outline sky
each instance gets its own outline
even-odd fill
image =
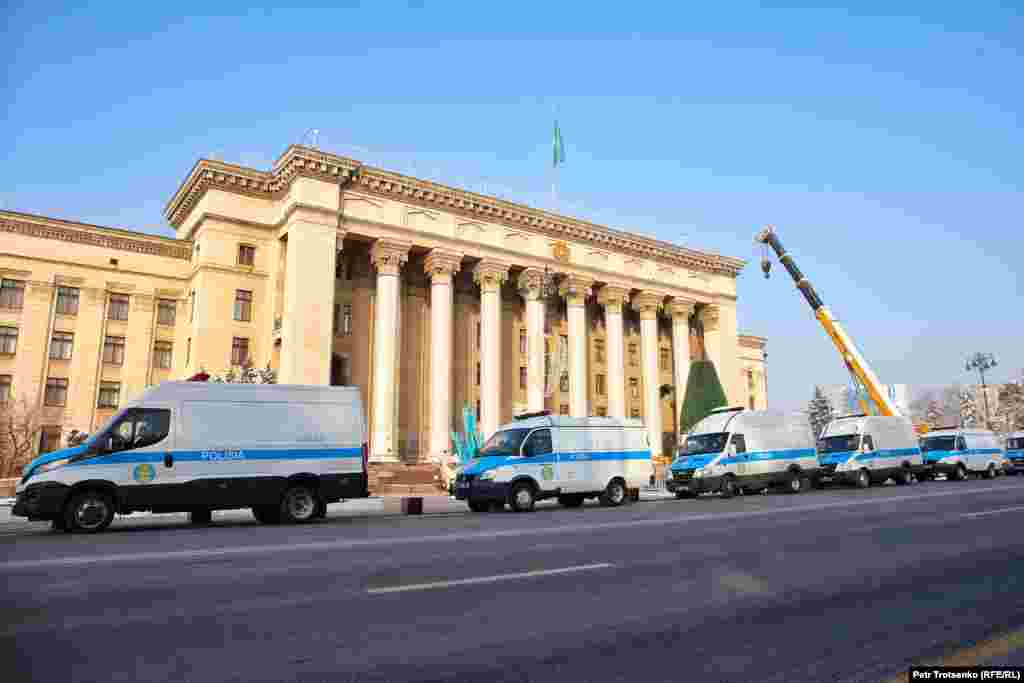
[[[816,384],[845,383],[847,370],[780,265],[766,281],[752,235],[769,223],[884,382],[933,385],[972,381],[963,360],[972,351],[992,352],[1000,363],[988,380],[1003,381],[1024,369],[1024,225],[1024,89],[1024,7],[1017,3],[855,2],[850,7],[755,3],[479,3],[380,0],[284,6],[181,1],[170,5],[7,3],[1,32],[0,208],[170,235],[163,208],[198,158],[207,157],[267,169],[289,144],[303,142],[368,163],[749,261],[737,281],[739,330],[767,337],[769,402],[783,410],[803,407]],[[552,195],[551,133],[557,116],[567,155]]]

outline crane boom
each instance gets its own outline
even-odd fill
[[[892,416],[901,416],[900,411],[889,398],[882,384],[847,333],[825,305],[811,284],[797,267],[792,257],[786,252],[773,229],[769,226],[757,234],[754,241],[767,244],[775,253],[814,312],[815,316],[826,332],[839,352],[850,373],[865,389],[881,415]],[[762,265],[766,277],[768,277],[770,265],[766,258]]]

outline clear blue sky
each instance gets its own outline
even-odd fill
[[[551,127],[556,110],[566,142],[567,161],[560,175],[560,210],[606,224],[752,260],[739,280],[740,329],[769,337],[771,399],[780,408],[801,406],[815,383],[845,382],[845,369],[781,269],[767,283],[760,275],[751,236],[765,223],[775,223],[785,243],[885,381],[927,385],[968,380],[962,361],[968,351],[992,351],[1003,361],[997,380],[1024,366],[1022,122],[1024,118],[1024,12],[1008,3],[856,2],[849,8],[766,7],[763,3],[673,3],[651,8],[637,3],[464,3],[423,1],[309,4],[302,8],[182,2],[148,7],[103,3],[58,7],[54,2],[8,5],[0,56],[4,66],[0,193],[2,207],[152,232],[167,231],[161,210],[198,157],[209,156],[264,168],[307,129],[318,127],[320,147],[379,165],[549,208]]]

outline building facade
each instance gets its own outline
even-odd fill
[[[685,248],[372,167],[307,147],[291,146],[268,172],[201,159],[165,207],[176,239],[13,212],[0,212],[0,393],[36,406],[45,425],[42,448],[51,448],[70,430],[92,431],[119,406],[151,384],[246,363],[275,368],[281,383],[342,384],[360,386],[367,408],[373,462],[424,462],[449,455],[451,430],[461,431],[461,407],[477,410],[485,435],[519,411],[546,409],[563,414],[637,417],[646,421],[656,455],[674,432],[691,359],[705,358],[715,365],[730,403],[766,408],[765,339],[736,332],[736,279],[743,261]]]

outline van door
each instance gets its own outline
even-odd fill
[[[169,505],[181,496],[181,469],[175,469],[174,456],[174,423],[175,411],[171,405],[149,405],[142,407],[129,409],[103,433],[97,438],[95,455],[85,465],[94,471],[82,473],[112,481],[117,485],[123,504],[129,508],[146,509],[152,506]]]
[[[533,477],[538,483],[542,490],[548,491],[561,487],[564,483],[560,470],[558,459],[553,449],[551,429],[547,428],[539,428],[530,433],[522,447],[523,457],[516,463],[518,472]]]

